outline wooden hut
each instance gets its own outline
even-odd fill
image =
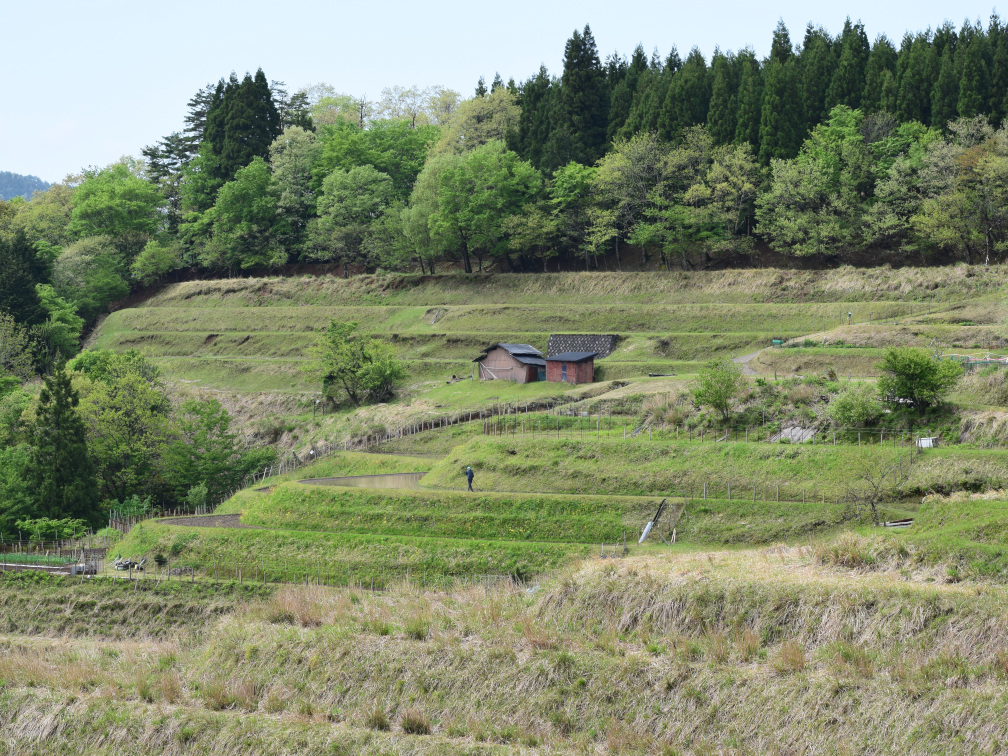
[[[552,382],[565,382],[573,384],[591,383],[594,379],[594,360],[596,356],[596,352],[565,352],[546,358],[546,380]]]
[[[546,362],[541,352],[528,344],[518,344],[500,343],[490,347],[473,361],[478,364],[480,380],[510,380],[520,383],[528,383],[545,379]]]

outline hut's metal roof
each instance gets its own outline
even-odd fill
[[[540,351],[528,344],[520,344],[500,343],[496,345],[504,349],[514,356],[520,355],[531,355],[539,357],[543,356]]]
[[[597,356],[597,352],[566,352],[545,358],[549,361],[576,362],[584,362]]]
[[[535,364],[541,366],[545,365],[543,355],[540,351],[528,344],[497,343],[488,347],[476,358],[472,361],[477,362],[483,360],[494,348],[501,348],[508,352],[509,354],[525,364]],[[539,360],[537,361],[527,361],[529,360]]]
[[[512,355],[516,360],[523,364],[544,367],[546,363],[545,359],[541,357],[534,357],[526,355],[517,355]]]

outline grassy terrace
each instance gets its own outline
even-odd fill
[[[665,496],[689,490],[692,498],[699,498],[706,482],[709,498],[727,498],[727,486],[731,482],[737,498],[752,500],[755,486],[757,500],[776,500],[779,485],[782,500],[801,501],[803,489],[808,500],[826,498],[828,502],[842,499],[861,470],[898,469],[901,457],[904,462],[904,477],[883,487],[888,498],[919,497],[929,492],[1008,486],[1008,452],[939,447],[918,455],[906,448],[831,444],[809,445],[687,441],[608,438],[597,439],[589,432],[584,440],[530,436],[505,438],[478,436],[451,450],[424,479],[424,486],[458,489],[464,482],[460,473],[469,464],[479,471],[477,484],[489,490]]]
[[[95,346],[117,349],[139,348],[158,361],[167,376],[221,390],[306,393],[314,389],[300,370],[316,335],[334,317],[359,322],[362,331],[388,338],[408,366],[416,395],[420,385],[471,372],[471,358],[489,342],[526,341],[544,350],[549,333],[570,332],[617,333],[622,339],[615,353],[597,364],[600,380],[624,380],[652,373],[692,374],[706,359],[743,354],[768,345],[773,337],[792,338],[829,331],[832,339],[883,338],[889,330],[912,329],[918,341],[955,328],[954,344],[990,343],[989,323],[1000,317],[998,293],[1008,279],[1002,267],[953,269],[873,272],[845,269],[826,272],[766,271],[691,273],[359,277],[346,280],[332,277],[270,278],[192,282],[170,286],[140,306],[110,314],[94,337]],[[833,366],[841,373],[872,375],[872,358],[843,353],[765,358],[752,365],[763,374]],[[854,326],[846,326],[848,312],[853,313]]]
[[[84,742],[91,753],[176,752],[219,754],[318,752],[342,753],[491,754],[537,749],[560,753],[785,752],[803,749],[834,753],[888,752],[914,754],[988,752],[1008,739],[1007,678],[1004,586],[924,581],[895,572],[851,573],[826,564],[827,550],[776,548],[764,550],[668,554],[583,564],[544,582],[535,594],[494,587],[444,593],[400,587],[380,593],[310,587],[91,583],[68,595],[62,584],[4,580],[0,599],[13,617],[31,617],[36,636],[4,637],[0,668],[0,724],[11,752],[73,753]],[[208,606],[228,612],[225,620],[207,610],[164,634],[165,621]],[[49,601],[54,611],[28,615],[16,607]],[[123,624],[99,619],[125,612],[130,634],[117,636]],[[63,610],[68,600],[86,605],[70,615]],[[39,731],[37,721],[60,723]],[[91,623],[65,621],[86,616]]]

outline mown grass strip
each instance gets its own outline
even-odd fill
[[[242,570],[244,578],[255,575],[261,580],[265,568],[266,580],[302,580],[316,577],[330,584],[374,580],[383,586],[408,574],[427,575],[432,579],[490,574],[509,574],[527,577],[540,574],[589,551],[591,547],[569,544],[373,535],[285,530],[218,528],[181,528],[150,521],[135,528],[114,551],[115,555],[161,554],[176,563],[230,578],[237,578],[237,571]]]

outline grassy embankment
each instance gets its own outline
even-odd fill
[[[842,501],[863,472],[889,468],[897,472],[880,486],[885,501],[916,499],[928,493],[1008,487],[1008,452],[944,447],[920,452],[904,447],[878,446],[878,436],[871,445],[844,444],[804,445],[673,440],[666,437],[596,440],[592,432],[584,440],[530,436],[502,438],[478,436],[452,450],[432,468],[423,485],[436,488],[457,488],[467,464],[479,471],[478,485],[488,490],[525,492],[540,491],[575,494],[651,495],[682,495],[687,488],[693,500],[700,497],[706,483],[708,498],[727,498],[728,483],[738,499],[759,500],[777,500],[779,487],[781,500],[801,502],[803,490],[806,500]],[[903,478],[897,474],[903,461]]]
[[[239,425],[281,446],[304,449],[310,440],[341,438],[403,426],[452,411],[475,410],[534,397],[563,398],[562,388],[499,386],[440,394],[447,377],[471,374],[473,356],[489,342],[526,340],[544,350],[550,332],[614,332],[622,337],[615,354],[597,363],[598,380],[632,380],[648,386],[647,373],[674,374],[686,381],[709,358],[741,355],[766,346],[776,336],[854,343],[856,333],[871,333],[878,342],[890,332],[913,327],[919,341],[956,323],[954,344],[988,343],[1001,306],[994,297],[1008,279],[1001,266],[948,269],[803,272],[765,270],[679,273],[458,276],[362,276],[351,279],[304,277],[192,282],[170,286],[139,306],[111,314],[94,335],[93,345],[115,349],[140,348],[159,364],[165,376],[183,392],[211,389],[236,417]],[[390,405],[313,418],[315,387],[302,370],[316,334],[333,317],[358,320],[363,331],[388,339],[407,364],[411,377],[402,395]],[[773,350],[751,364],[760,373],[836,370],[837,374],[872,375],[874,358],[845,354],[842,350],[802,358],[798,350]],[[848,311],[853,313],[854,326],[845,326]]]
[[[399,588],[383,593],[287,586],[259,600],[239,602],[231,616],[171,635],[142,631],[159,623],[157,614],[141,612],[130,640],[109,642],[101,629],[53,624],[35,632],[60,637],[6,637],[0,664],[0,719],[6,748],[23,753],[120,753],[124,750],[198,753],[514,753],[536,748],[556,753],[895,752],[912,754],[997,752],[1008,739],[1008,639],[1003,617],[1008,588],[993,585],[928,582],[898,572],[858,573],[829,566],[826,554],[805,548],[775,548],[759,551],[711,552],[588,563],[548,579],[535,593],[483,587],[446,594]],[[126,608],[158,594],[149,583],[120,593]],[[186,604],[192,585],[172,585],[177,602]],[[8,583],[3,593],[28,599],[34,593]]]

